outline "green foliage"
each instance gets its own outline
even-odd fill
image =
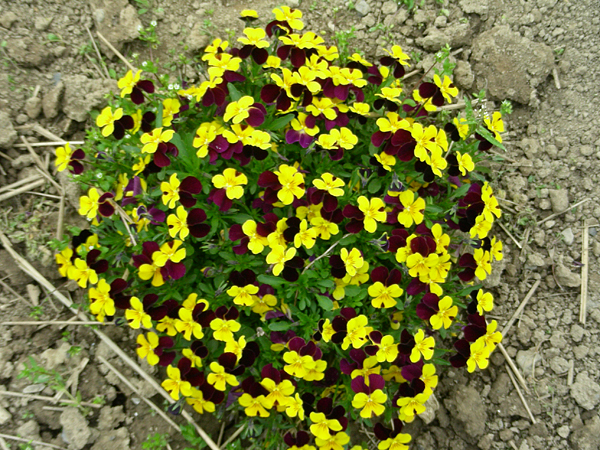
[[[168,444],[169,434],[165,433],[159,433],[157,432],[152,435],[148,435],[146,439],[142,444],[142,448],[145,450],[159,450],[166,449]]]

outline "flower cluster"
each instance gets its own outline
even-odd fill
[[[150,364],[167,368],[163,386],[176,401],[182,398],[198,412],[224,415],[233,408],[272,424],[265,427],[270,448],[343,450],[349,443],[348,421],[384,418],[390,429],[378,422],[373,431],[381,449],[405,450],[410,439],[401,426],[423,412],[437,384],[436,366],[445,363],[472,371],[487,366],[490,354],[501,339],[496,322],[485,320],[495,301],[479,284],[491,273],[493,261],[502,259],[502,243],[489,233],[500,212],[492,187],[478,174],[475,167],[492,145],[501,145],[502,116],[474,112],[468,99],[464,116],[450,117],[439,110],[459,95],[446,69],[435,74],[432,81],[409,85],[404,76],[410,58],[395,45],[375,64],[356,54],[346,58],[313,32],[303,32],[302,12],[285,7],[274,9],[275,19],[263,29],[249,26],[256,13],[243,11],[248,25],[238,47],[216,38],[201,55],[207,80],[175,90],[158,86],[140,71],[127,73],[119,82],[120,94],[99,115],[84,149],[57,149],[57,170],[69,169],[87,189],[79,211],[91,224],[56,256],[60,273],[88,290],[90,312],[100,321],[120,319],[139,332],[137,354]]]

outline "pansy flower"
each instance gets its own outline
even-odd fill
[[[385,66],[389,66],[393,71],[393,76],[398,79],[403,77],[405,73],[404,67],[410,67],[408,60],[411,58],[403,52],[401,47],[397,45],[394,45],[391,50],[383,49],[389,55],[380,58],[380,63]]]
[[[118,86],[121,90],[120,96],[123,98],[129,93],[131,99],[134,104],[138,105],[144,102],[144,92],[151,94],[154,93],[154,84],[148,80],[140,80],[142,71],[138,70],[135,75],[130,69],[123,78],[118,81]]]
[[[64,146],[56,148],[56,157],[55,164],[59,172],[63,171],[68,167],[70,172],[76,175],[83,173],[84,168],[81,162],[85,157],[85,153],[81,148],[74,151],[71,148],[69,142],[66,142]]]
[[[371,302],[374,307],[379,308],[389,308],[395,306],[397,302],[396,298],[402,295],[404,291],[399,285],[401,281],[401,272],[396,269],[392,269],[391,273],[385,266],[379,266],[371,271],[371,279],[374,284],[368,287],[368,294],[372,297]]]

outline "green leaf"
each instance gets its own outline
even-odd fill
[[[257,276],[257,278],[259,282],[270,285],[270,286],[275,287],[280,286],[285,283],[285,280],[281,278],[275,276],[262,274]]]
[[[471,185],[469,184],[463,184],[462,186],[457,189],[454,193],[451,198],[457,198],[461,197],[465,195],[469,189]]]
[[[267,130],[275,131],[283,128],[290,122],[295,118],[294,114],[287,114],[276,119],[264,128]]]
[[[345,296],[349,297],[353,297],[358,295],[361,291],[361,287],[359,286],[346,286],[345,289]]]
[[[482,136],[489,142],[506,152],[506,150],[502,143],[495,139],[494,135],[486,128],[480,125],[479,127],[478,125],[476,132]]]
[[[227,87],[229,91],[232,101],[236,101],[236,102],[243,96],[241,92],[232,84],[234,83],[228,83]]]
[[[162,102],[158,102],[158,106],[156,116],[155,124],[155,128],[159,128],[162,126],[163,114],[163,106]]]
[[[332,288],[336,285],[335,284],[332,280],[326,279],[322,279],[324,280],[319,280],[315,282],[315,284],[321,287],[326,288]]]
[[[331,311],[333,308],[333,301],[329,298],[325,296],[321,295],[317,295],[317,300],[320,307],[326,311]]]
[[[378,192],[381,188],[382,184],[382,180],[380,177],[376,177],[370,182],[367,189],[369,193],[374,194]]]
[[[289,329],[292,323],[288,322],[271,322],[273,323],[269,323],[268,328],[272,331],[285,331]]]

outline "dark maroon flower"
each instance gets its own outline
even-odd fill
[[[134,128],[134,121],[132,117],[128,115],[124,115],[118,120],[114,122],[114,129],[112,134],[115,138],[119,140],[123,138],[125,134],[125,130],[129,130]]]
[[[101,251],[97,249],[91,249],[86,256],[86,262],[87,266],[94,270],[99,274],[106,272],[109,268],[108,261],[104,259],[98,260],[96,259],[101,255]]]
[[[200,208],[193,208],[188,214],[187,220],[187,224],[189,231],[191,235],[197,238],[203,238],[210,232],[211,228],[209,224],[203,223],[206,220],[207,216],[204,210]]]
[[[193,207],[196,203],[196,199],[191,196],[199,194],[202,190],[202,184],[197,178],[192,176],[189,176],[183,179],[178,189],[180,198],[180,202],[184,207],[189,208]]]
[[[435,294],[429,293],[424,295],[420,303],[416,307],[416,312],[418,317],[425,321],[429,321],[432,316],[438,313],[439,309],[439,297]]]
[[[81,149],[76,149],[70,156],[70,160],[68,164],[69,170],[72,174],[78,175],[82,173],[84,169],[83,163],[79,162],[85,158],[85,152]]]
[[[153,83],[149,80],[141,80],[137,82],[130,95],[131,99],[134,104],[138,105],[144,102],[145,99],[143,91],[150,94],[154,93],[155,88]]]
[[[155,127],[156,116],[154,112],[149,111],[145,113],[144,113],[142,117],[141,126],[142,131],[145,133],[150,133]]]
[[[423,99],[427,99],[431,98],[431,103],[438,107],[442,106],[444,103],[444,98],[442,93],[440,89],[436,84],[429,82],[424,82],[419,86],[418,91],[419,89],[419,94]]]
[[[114,194],[108,192],[101,195],[98,200],[98,212],[104,217],[109,217],[113,215],[115,211],[115,208],[113,202]]]
[[[463,367],[465,366],[470,356],[470,346],[469,342],[465,339],[461,339],[455,342],[454,347],[458,353],[449,358],[451,365],[456,368]]]

